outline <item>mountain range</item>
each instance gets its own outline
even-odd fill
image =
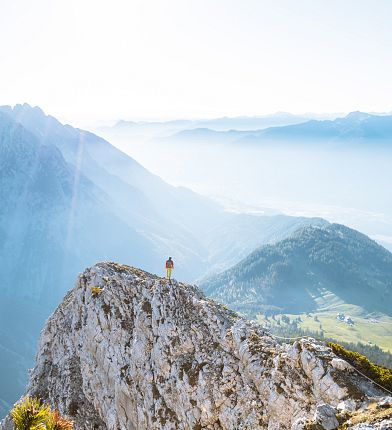
[[[330,120],[311,120],[303,123],[281,127],[273,127],[248,136],[249,140],[257,139],[266,140],[270,139],[295,140],[352,140],[359,141],[391,139],[392,135],[392,115],[376,115],[357,111],[349,113],[347,116]]]
[[[350,141],[357,142],[376,141],[388,143],[392,136],[392,115],[379,115],[360,112],[352,112],[345,116],[334,119],[327,119],[323,120],[313,119],[301,121],[295,124],[271,126],[258,130],[253,129],[243,130],[217,130],[213,128],[201,127],[180,131],[170,136],[166,136],[164,140],[185,141],[189,140],[195,141],[237,143],[239,144],[252,143],[285,142],[298,142],[302,143],[318,141],[322,142],[327,141]]]
[[[258,130],[269,127],[290,125],[305,122],[311,119],[319,118],[320,116],[313,114],[296,115],[285,112],[278,112],[274,114],[255,116],[223,117],[220,118],[206,119],[155,121],[135,121],[119,120],[112,126],[100,127],[96,131],[101,134],[110,139],[114,136],[133,137],[143,138],[143,136],[154,137],[161,137],[168,136],[180,131],[200,128],[204,128],[219,131],[237,130],[239,131]]]
[[[260,245],[278,240],[289,235],[299,227],[311,224],[325,224],[324,220],[280,215],[267,217],[226,212],[218,204],[187,189],[169,185],[103,139],[89,132],[64,125],[38,108],[26,104],[0,108],[0,259],[2,263],[0,270],[0,347],[2,352],[0,357],[0,407],[3,413],[23,389],[27,374],[27,368],[31,365],[39,328],[78,274],[87,266],[99,260],[125,261],[156,273],[162,273],[164,260],[170,255],[175,259],[175,277],[192,280],[228,267]]]

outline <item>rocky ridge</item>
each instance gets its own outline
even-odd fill
[[[88,269],[79,277],[75,288],[68,293],[61,304],[49,319],[42,333],[36,365],[31,374],[27,394],[39,397],[75,421],[75,429],[122,430],[220,429],[233,430],[334,429],[350,416],[386,394],[354,372],[348,363],[334,355],[329,348],[311,339],[302,339],[292,344],[280,344],[258,325],[241,317],[206,297],[198,288],[175,281],[170,285],[166,280],[138,269],[111,263],[100,263]],[[389,416],[367,428],[388,429]],[[3,429],[13,428],[7,420],[3,424]]]

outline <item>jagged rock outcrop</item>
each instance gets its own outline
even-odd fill
[[[312,422],[318,428],[324,422],[337,424],[333,411],[358,409],[367,403],[369,398],[384,394],[354,372],[350,365],[335,356],[330,349],[310,339],[281,345],[258,325],[242,318],[207,298],[196,287],[173,281],[171,286],[166,280],[136,269],[111,263],[102,263],[86,270],[79,278],[76,287],[67,294],[63,302],[49,319],[42,333],[36,365],[30,376],[28,394],[40,397],[75,421],[75,429],[135,430],[168,429],[211,430],[303,429]],[[103,291],[94,298],[91,287],[101,287]]]

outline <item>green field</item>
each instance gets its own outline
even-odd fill
[[[381,313],[369,313],[359,306],[344,303],[332,293],[325,291],[320,297],[316,298],[318,309],[314,312],[306,314],[281,314],[277,315],[273,318],[259,315],[258,319],[261,324],[268,326],[285,325],[281,317],[287,316],[292,323],[296,318],[298,327],[302,329],[307,329],[318,332],[323,331],[325,337],[333,338],[339,341],[356,343],[359,342],[366,344],[375,344],[385,351],[392,353],[392,317]],[[355,324],[351,326],[345,322],[340,321],[336,318],[338,313],[342,313],[347,316],[351,316]],[[300,316],[301,321],[297,321]]]

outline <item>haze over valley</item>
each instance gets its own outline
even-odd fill
[[[230,209],[241,212],[276,213],[304,216],[320,216],[332,222],[342,223],[364,232],[392,250],[392,201],[390,187],[392,180],[392,116],[354,112],[337,118],[336,114],[319,119],[320,115],[295,116],[281,113],[265,117],[253,118],[225,118],[214,120],[155,122],[119,122],[112,127],[101,128],[96,131],[170,183],[188,187],[202,194],[213,197]],[[244,124],[250,128],[244,131]]]

